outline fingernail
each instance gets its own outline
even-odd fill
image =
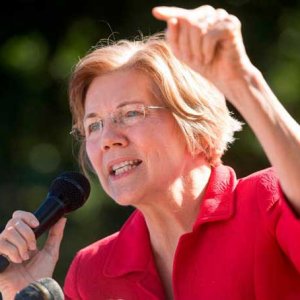
[[[32,251],[36,250],[36,244],[34,243],[30,243],[29,246],[30,250],[32,250]]]
[[[23,254],[23,258],[24,260],[28,260],[29,258],[29,254],[27,252]]]
[[[22,258],[17,258],[15,261],[15,263],[22,263],[23,262]]]
[[[158,6],[154,8],[154,10],[160,13],[163,13],[168,12],[168,8],[163,6]]]
[[[34,226],[38,226],[39,224],[40,223],[36,220],[31,220],[31,225]]]

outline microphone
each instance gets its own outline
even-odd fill
[[[47,277],[31,283],[16,294],[14,300],[62,300],[64,299],[64,295],[62,290],[59,285],[54,279],[50,278]]]
[[[37,238],[54,224],[64,215],[81,207],[86,201],[90,192],[90,185],[88,180],[83,174],[76,172],[64,172],[52,181],[47,195],[45,199],[34,213],[34,214],[40,223],[38,227],[33,229],[36,237]],[[0,273],[4,271],[8,266],[10,262],[4,255],[0,255]]]

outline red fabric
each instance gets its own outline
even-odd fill
[[[181,237],[175,254],[173,274],[174,299],[179,300],[203,299],[208,300],[300,300],[300,223],[284,199],[274,172],[271,168],[258,172],[237,181],[234,172],[231,168],[224,166],[214,168],[202,202],[199,215],[194,225],[193,231]],[[88,299],[92,300],[123,299],[164,299],[164,292],[156,269],[151,250],[147,228],[143,216],[139,211],[135,211],[122,228],[120,232],[99,241],[80,251],[73,261],[66,278],[65,287],[66,299]]]

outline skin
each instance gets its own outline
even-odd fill
[[[38,222],[34,215],[28,212],[20,211],[14,211],[12,218],[7,224],[5,230],[1,233],[0,240],[0,245],[1,253],[9,257],[11,264],[0,276],[0,289],[4,300],[14,299],[16,293],[31,282],[32,282],[41,278],[52,276],[55,266],[59,256],[59,249],[62,238],[66,220],[64,217],[56,223],[50,230],[43,249],[39,250],[37,249],[35,237],[31,229],[38,226]]]
[[[194,160],[188,154],[171,117],[167,112],[154,112],[152,117],[168,134],[169,142],[177,148],[174,157],[164,154],[164,151],[169,151],[168,146],[147,120],[141,125],[148,134],[137,128],[126,131],[117,129],[108,120],[102,138],[94,145],[87,145],[88,154],[104,188],[121,205],[131,204],[141,209],[145,216],[156,261],[168,298],[172,300],[172,266],[174,253],[180,236],[191,229],[209,174],[209,170],[201,158]],[[167,40],[173,52],[177,57],[214,84],[238,110],[254,131],[266,154],[277,173],[283,190],[295,211],[300,213],[300,132],[299,126],[286,111],[271,91],[260,72],[252,65],[246,53],[241,34],[241,26],[239,20],[225,11],[207,6],[202,6],[192,11],[174,7],[158,7],[153,9],[153,16],[167,23]],[[30,222],[35,219],[33,215],[25,212],[18,212],[13,215],[6,228],[0,235],[0,253],[6,253],[13,262],[25,262],[11,265],[6,272],[0,275],[0,287],[5,300],[13,298],[17,290],[30,282],[30,277],[39,278],[47,276],[53,271],[57,258],[64,225],[62,221],[55,225],[44,249],[32,255],[30,263],[25,264],[26,252],[35,248],[35,241],[30,230],[33,226]],[[89,89],[86,104],[86,113],[93,111],[104,115],[114,109],[125,97],[142,96],[142,100],[154,104],[158,104],[146,87],[148,78],[140,76],[134,80],[140,80],[141,91],[135,90],[128,78],[137,76],[134,72],[127,76],[124,72],[95,79]],[[112,160],[137,157],[143,161],[141,167],[123,177],[120,181],[110,181],[104,166]],[[146,176],[150,183],[145,185],[137,184],[141,180],[139,175]],[[167,192],[159,188],[161,181],[170,188]],[[163,151],[151,146],[151,142],[162,147]],[[47,258],[49,263],[43,266],[41,258]],[[101,92],[99,96],[103,102],[97,101],[96,95]],[[202,182],[200,189],[194,182]],[[133,193],[131,189],[136,193],[137,197],[132,197]],[[151,197],[146,196],[149,189]],[[126,85],[126,89],[122,88],[121,84]],[[160,120],[167,120],[166,124]],[[155,171],[159,169],[162,174]]]
[[[132,205],[142,211],[149,229],[151,243],[159,270],[166,284],[166,290],[172,290],[171,286],[167,286],[171,281],[171,270],[172,262],[178,240],[181,235],[190,230],[198,213],[201,196],[208,181],[210,173],[210,168],[201,155],[194,157],[190,154],[184,141],[184,137],[171,113],[167,110],[154,110],[140,125],[127,128],[118,127],[106,118],[104,128],[100,138],[92,142],[87,141],[86,147],[87,153],[105,191],[117,202],[122,205]],[[162,105],[159,99],[155,99],[149,88],[152,84],[149,78],[134,70],[113,73],[94,79],[90,86],[86,97],[85,108],[86,115],[106,116],[125,102],[134,102],[138,100],[145,105]],[[113,163],[137,159],[141,160],[142,164],[117,178],[109,174],[107,167]]]
[[[299,173],[300,161],[300,126],[288,113],[273,93],[261,74],[251,63],[246,53],[241,34],[241,25],[238,19],[221,9],[214,10],[211,6],[201,6],[200,8],[189,10],[173,7],[158,7],[153,9],[153,13],[156,18],[167,22],[167,39],[175,55],[196,71],[211,81],[239,111],[250,126],[261,144],[266,154],[277,173],[283,190],[293,208],[300,214],[300,188],[299,183],[300,177]]]
[[[188,152],[184,137],[171,113],[165,109],[159,110],[151,110],[149,115],[137,126],[123,128],[112,123],[109,119],[104,117],[104,128],[100,138],[95,141],[87,141],[86,146],[87,153],[105,191],[117,202],[122,205],[133,205],[141,209],[152,206],[157,198],[161,204],[163,200],[166,206],[170,206],[170,202],[175,202],[177,206],[182,206],[182,197],[178,195],[178,188],[185,189],[185,195],[191,190],[183,187],[187,185],[188,175],[195,165],[204,165],[203,159],[199,157],[195,158]],[[117,72],[94,79],[90,86],[86,97],[85,108],[86,115],[106,116],[124,103],[133,103],[137,101],[146,105],[164,105],[159,100],[155,99],[149,88],[152,84],[149,78],[137,71],[129,70],[130,71]],[[140,165],[119,177],[111,175],[108,170],[110,165],[134,159],[142,160]]]

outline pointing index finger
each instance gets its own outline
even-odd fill
[[[181,8],[175,7],[162,6],[158,6],[158,7],[153,8],[152,12],[153,16],[159,20],[167,21],[167,20],[171,18],[175,18],[183,16],[186,14],[186,10]]]

